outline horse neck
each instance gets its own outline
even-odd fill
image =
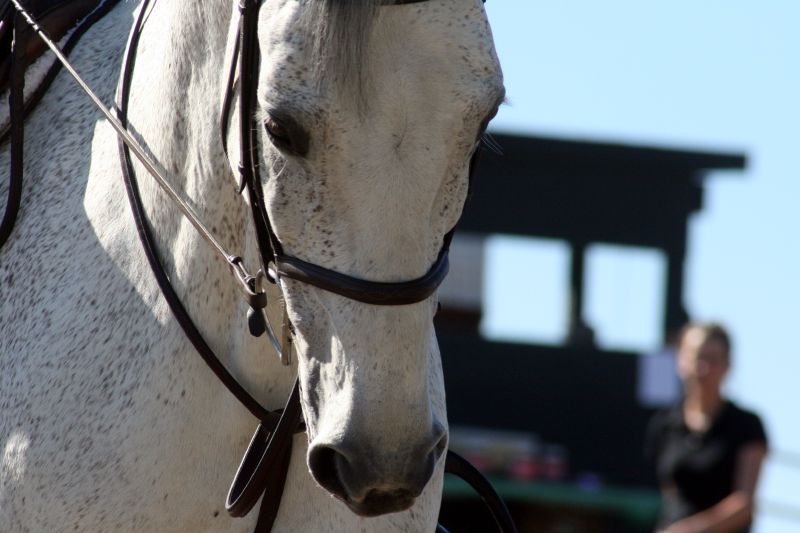
[[[235,181],[221,145],[219,116],[226,73],[229,29],[234,2],[226,0],[197,2],[159,0],[148,18],[141,38],[131,91],[130,124],[164,169],[173,186],[187,198],[206,226],[229,251],[249,259],[255,254],[246,245],[255,242],[247,218],[249,209],[235,190]],[[212,347],[246,387],[268,405],[278,400],[288,386],[272,387],[276,380],[291,381],[291,372],[279,371],[271,356],[265,365],[264,339],[252,339],[247,335],[242,306],[226,265],[211,249],[142,168],[137,169],[144,204],[166,269],[185,307]],[[275,399],[266,393],[259,394],[258,390],[277,390]],[[245,263],[254,271],[258,263],[250,260]]]
[[[185,193],[194,207],[210,226],[219,222],[229,207],[233,209],[236,198],[230,185],[233,181],[219,142],[219,117],[226,44],[231,8],[230,0],[196,2],[162,1],[154,2],[153,12],[147,17],[137,53],[132,84],[129,116],[132,129],[138,134],[166,172],[173,186]],[[162,238],[173,232],[181,219],[173,215],[176,211],[157,191],[152,180],[142,180],[142,198],[155,209],[154,216],[164,216],[163,224],[154,225]]]

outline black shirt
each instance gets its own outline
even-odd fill
[[[733,492],[736,460],[739,452],[746,444],[760,442],[766,444],[767,438],[761,421],[757,415],[738,407],[730,401],[726,401],[708,429],[703,432],[692,432],[684,422],[681,404],[657,413],[651,421],[647,432],[646,453],[655,466],[658,479],[662,489],[662,504],[658,527],[663,528],[676,521],[711,507]],[[749,527],[741,531],[749,532]]]

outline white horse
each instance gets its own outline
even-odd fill
[[[172,316],[144,258],[123,187],[115,133],[69,77],[63,73],[26,123],[25,187],[19,220],[0,256],[0,525],[1,531],[159,532],[252,531],[256,512],[242,520],[228,517],[223,498],[256,422],[204,365]],[[459,219],[468,186],[468,162],[483,128],[503,98],[502,78],[481,0],[433,0],[395,5],[382,1],[265,0],[259,12],[259,111],[266,126],[257,133],[268,213],[286,253],[342,273],[374,281],[400,281],[419,277],[435,262],[443,237]],[[295,331],[295,368],[283,367],[262,338],[251,338],[245,325],[245,309],[227,269],[138,164],[144,204],[168,273],[190,315],[233,374],[268,409],[281,407],[298,372],[307,435],[297,435],[275,531],[434,531],[440,502],[447,427],[440,359],[432,323],[437,301],[386,307],[361,303],[288,279],[280,287]],[[235,174],[221,148],[219,111],[236,32],[236,0],[157,0],[143,28],[131,91],[130,128],[216,235],[250,265],[259,264],[248,208],[236,190]],[[90,30],[70,56],[77,68],[106,103],[112,101],[135,4],[124,1]],[[5,198],[9,157],[7,144],[0,154],[0,197]],[[238,151],[236,119],[227,132],[231,155]],[[365,503],[370,492],[386,495],[377,507]]]

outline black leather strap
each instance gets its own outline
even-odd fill
[[[31,57],[27,55],[27,43],[31,40],[29,26],[21,17],[10,1],[5,1],[2,14],[3,24],[13,21],[11,29],[3,29],[10,33],[19,32],[19,38],[26,41],[25,45],[16,47],[16,54],[12,49],[10,53],[9,80],[9,123],[0,130],[0,142],[5,141],[16,124],[22,124],[25,118],[38,104],[62,68],[62,63],[56,60],[49,68],[41,82],[25,99],[21,93],[14,97],[14,92],[20,90],[12,88],[14,83],[24,83],[24,74],[27,64],[31,62]],[[12,139],[11,158],[12,171],[9,176],[9,187],[6,205],[0,225],[0,249],[6,243],[13,229],[19,210],[23,185],[22,163],[23,137],[21,132],[16,139]],[[120,0],[104,0],[83,18],[63,46],[64,53],[68,55],[89,28],[113,8]],[[57,14],[51,8],[48,13],[55,17]],[[70,14],[75,12],[70,8]]]
[[[282,254],[282,248],[267,213],[261,181],[259,177],[258,150],[256,133],[258,126],[255,111],[257,107],[256,98],[260,57],[258,51],[257,33],[258,13],[261,0],[238,0],[241,17],[240,26],[239,62],[240,118],[240,158],[239,167],[241,183],[247,189],[258,246],[263,265],[267,265]]]
[[[188,314],[171,284],[158,255],[152,233],[146,219],[128,146],[119,138],[119,148],[126,189],[139,236],[153,273],[172,312],[201,357],[220,380],[245,407],[264,424],[274,428],[279,418],[277,413],[264,409],[236,380],[228,371],[210,347]],[[124,59],[117,97],[117,116],[123,126],[127,126],[127,111],[131,78],[136,58],[136,50],[143,21],[151,0],[144,0],[130,35]]]
[[[10,181],[6,206],[0,228],[0,249],[8,239],[15,224],[21,202],[21,198],[23,186],[23,172],[24,156],[23,152],[24,138],[24,83],[26,64],[25,50],[27,37],[30,32],[28,25],[22,20],[22,16],[15,12],[14,16],[10,74],[9,112],[11,144],[10,149]]]
[[[261,421],[233,481],[226,506],[233,516],[244,516],[250,511],[259,498],[263,496],[255,533],[266,533],[270,531],[278,512],[291,454],[292,435],[300,428],[301,410],[299,400],[299,385],[297,381],[282,413],[275,411],[267,411],[245,390],[227,370],[205,340],[191,319],[174,290],[158,257],[154,240],[146,220],[128,147],[120,136],[119,147],[126,187],[139,236],[151,267],[167,302],[185,333],[207,365],[239,401]],[[118,117],[123,126],[127,126],[127,109],[131,76],[135,65],[136,49],[143,22],[150,0],[144,0],[130,36],[123,64],[123,71],[118,90]]]
[[[468,483],[478,494],[491,513],[501,533],[517,533],[516,526],[507,507],[488,480],[468,461],[456,453],[449,450],[446,457],[445,472],[459,477]]]
[[[298,426],[301,416],[301,409],[299,399],[299,380],[296,380],[277,425],[274,429],[259,425],[247,449],[231,485],[226,502],[226,509],[231,516],[238,517],[247,515],[263,493],[262,505],[260,510],[259,525],[269,523],[270,529],[278,510],[290,459],[294,429]],[[257,532],[263,531],[257,528]]]
[[[449,243],[452,236],[452,231],[446,237],[437,259],[427,273],[421,277],[410,281],[386,283],[365,280],[345,275],[293,257],[280,255],[276,258],[278,275],[310,284],[327,291],[335,293],[350,299],[374,305],[391,306],[412,304],[425,300],[433,294],[447,275],[449,267],[448,255]]]

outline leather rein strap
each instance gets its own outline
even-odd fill
[[[13,17],[14,21],[12,32],[11,57],[9,92],[9,130],[11,139],[10,154],[10,179],[7,202],[0,228],[0,249],[9,238],[17,217],[20,205],[23,185],[23,156],[25,107],[24,102],[24,81],[26,67],[25,48],[25,43],[27,39],[28,27],[20,22],[21,14],[15,13]]]
[[[255,533],[265,533],[270,531],[278,512],[289,463],[293,434],[300,430],[301,411],[299,400],[299,380],[295,380],[294,386],[283,412],[265,410],[230,374],[206,341],[186,311],[167,276],[158,256],[153,235],[147,222],[128,146],[120,135],[119,147],[126,188],[140,238],[145,250],[151,268],[170,307],[187,336],[205,362],[223,383],[260,422],[237,471],[227,498],[226,507],[231,516],[243,516],[249,513],[258,500],[263,496]],[[144,0],[131,32],[126,49],[117,96],[117,113],[122,126],[127,127],[127,112],[132,74],[135,64],[137,45],[151,0]],[[291,350],[291,346],[283,345],[282,350]],[[247,286],[255,293],[256,286]]]
[[[20,205],[23,185],[22,162],[22,149],[24,141],[24,117],[38,104],[61,70],[62,65],[61,61],[54,61],[37,87],[29,94],[27,99],[24,98],[24,73],[31,58],[26,56],[26,50],[30,35],[29,25],[18,23],[23,16],[10,4],[7,9],[13,9],[12,19],[11,64],[9,70],[9,122],[0,132],[0,142],[5,141],[7,137],[11,137],[11,168],[6,206],[0,226],[0,250],[9,238],[16,221]],[[72,50],[86,31],[98,20],[110,11],[121,0],[104,0],[78,23],[65,42],[62,49],[66,53]]]
[[[242,462],[231,491],[236,501],[236,509],[240,516],[252,509],[266,487],[261,483],[259,491],[253,490],[253,481],[268,479],[274,490],[263,497],[257,533],[269,531],[278,510],[290,455],[292,434],[302,430],[298,393],[291,394],[285,412],[265,410],[231,375],[210,347],[192,321],[174,290],[158,257],[153,236],[147,224],[130,157],[130,149],[204,237],[210,236],[188,206],[160,173],[157,166],[127,131],[127,102],[137,43],[150,0],[144,0],[128,41],[118,93],[119,106],[116,116],[108,110],[80,77],[63,54],[18,0],[12,0],[18,12],[14,31],[16,38],[27,26],[19,22],[23,19],[39,35],[94,103],[118,134],[123,162],[122,169],[138,233],[154,275],[175,317],[203,360],[231,393],[260,421],[255,436],[270,435],[265,447],[255,438]],[[22,135],[13,132],[23,130],[22,86],[18,80],[24,79],[24,67],[18,59],[12,70],[12,85],[15,96],[10,105],[12,118],[12,181],[18,175],[21,188],[22,166]],[[239,259],[222,251],[240,282],[239,286],[251,306],[265,307],[267,298],[253,292],[254,278],[246,273]],[[218,251],[223,250],[214,239],[212,244]],[[243,492],[239,479],[246,479]],[[256,461],[250,458],[259,455]],[[256,468],[252,473],[247,468]],[[15,52],[22,49],[15,46]]]
[[[227,252],[206,228],[191,208],[171,186],[158,167],[127,130],[127,109],[138,41],[151,0],[144,0],[128,40],[118,89],[116,114],[112,114],[83,81],[64,55],[18,0],[11,0],[16,8],[10,105],[12,145],[12,188],[17,196],[21,190],[24,105],[23,101],[24,53],[20,44],[24,25],[19,23],[23,17],[92,100],[118,134],[123,174],[137,229],[151,268],[173,314],[204,361],[226,387],[260,422],[237,472],[225,504],[231,516],[245,516],[262,497],[255,533],[269,533],[277,515],[289,464],[293,433],[303,431],[297,379],[283,411],[268,411],[235,380],[209,346],[181,303],[158,256],[153,236],[146,219],[130,154],[134,154],[200,234],[227,263],[245,300],[261,317],[268,301],[260,283],[264,278],[277,284],[282,276],[298,280],[361,302],[377,305],[405,305],[422,301],[432,295],[447,274],[449,246],[453,231],[446,234],[438,258],[426,274],[414,280],[396,283],[382,283],[354,278],[284,254],[265,209],[258,171],[255,114],[255,98],[258,61],[256,35],[259,0],[240,0],[240,36],[237,44],[239,67],[241,157],[239,167],[243,184],[248,190],[263,268],[254,276],[247,273],[240,258]],[[507,509],[485,478],[464,460],[452,452],[448,452],[444,470],[464,477],[487,503],[502,532],[516,532]],[[287,361],[291,346],[290,324],[284,319],[284,342],[278,344],[267,320],[266,324],[281,359]],[[233,92],[237,57],[234,53],[223,109],[223,127],[227,130],[227,115]],[[8,207],[1,230],[10,234],[13,218],[7,227]],[[3,234],[0,247],[8,235]]]

